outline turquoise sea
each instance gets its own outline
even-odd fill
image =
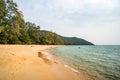
[[[84,71],[91,79],[92,80],[120,80],[120,46],[118,45],[98,45],[94,46],[63,46],[52,49],[49,52],[51,53],[57,57],[62,61],[63,61],[69,66],[73,68],[79,72],[80,71]]]

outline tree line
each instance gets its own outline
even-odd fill
[[[23,20],[23,15],[21,11],[18,10],[18,7],[16,3],[14,2],[12,1],[14,0],[0,0],[0,43],[3,44],[33,44],[31,43],[36,44],[61,44],[59,43],[55,43],[52,41],[51,43],[50,40],[46,39],[45,36],[51,36],[51,34],[42,36],[41,37],[40,26],[37,26],[33,23],[29,22],[25,22],[24,18]],[[53,36],[56,37],[58,36]],[[46,40],[43,40],[44,39]]]
[[[70,43],[70,44],[72,43],[68,40],[64,40],[67,38],[64,38],[53,32],[46,31],[42,31],[40,30],[40,26],[37,26],[36,24],[29,22],[25,22],[24,18],[23,20],[23,15],[21,11],[18,10],[18,5],[12,0],[0,0],[0,44],[54,44],[52,45],[61,44],[65,44]]]

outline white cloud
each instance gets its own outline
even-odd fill
[[[67,11],[76,12],[74,11],[79,11],[79,13],[82,9],[82,11],[91,10],[99,9],[108,10],[114,10],[112,9],[116,8],[117,4],[118,5],[116,1],[117,0],[50,0],[52,1],[48,1],[50,2],[48,3],[50,7],[51,5],[53,9],[54,8],[56,10],[60,10],[60,9],[66,12]]]

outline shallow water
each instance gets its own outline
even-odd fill
[[[113,45],[108,45],[104,46],[100,45],[101,46],[63,46],[56,48],[50,50],[50,52],[61,60],[65,62],[68,65],[79,71],[83,71],[90,76],[92,80],[120,80],[120,47],[118,44],[117,46]]]

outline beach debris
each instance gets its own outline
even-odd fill
[[[43,57],[43,56],[42,52],[38,52],[38,57]]]
[[[58,62],[54,61],[55,64],[58,64]]]
[[[45,63],[50,64],[51,64],[52,61],[45,56],[42,52],[38,52],[38,57],[40,57]]]

